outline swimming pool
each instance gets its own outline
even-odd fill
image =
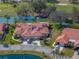
[[[0,23],[7,23],[7,18],[5,17],[0,17]],[[14,23],[15,22],[15,18],[14,17],[10,17],[8,20],[8,23]]]
[[[27,21],[32,21],[36,18],[33,16],[18,16],[14,17],[10,17],[8,20],[8,23],[14,23],[17,19],[18,23],[20,20]],[[5,17],[0,17],[0,23],[7,23],[7,18]]]
[[[0,55],[0,59],[44,59],[42,58],[41,57],[29,54],[12,54],[14,55],[11,54],[9,55]]]

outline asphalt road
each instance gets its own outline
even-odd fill
[[[0,50],[27,50],[28,52],[28,50],[40,52],[43,52],[47,55],[51,57],[53,57],[53,54],[51,53],[52,51],[52,49],[47,47],[35,46],[29,45],[25,46],[27,45],[9,45],[9,47],[7,48],[2,45],[0,45]]]
[[[45,47],[40,46],[36,46],[28,45],[9,45],[9,47],[7,48],[3,47],[3,45],[0,45],[0,50],[23,50],[21,51],[25,50],[23,51],[27,50],[26,51],[30,50],[31,51],[44,52],[44,53],[52,58],[53,57],[55,59],[72,59],[70,57],[66,56],[61,56],[57,54],[55,54],[52,52],[52,48],[47,47],[43,46]],[[78,56],[78,58],[79,58],[79,57]]]

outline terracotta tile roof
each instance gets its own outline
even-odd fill
[[[71,39],[75,40],[76,41],[75,44],[79,44],[79,29],[66,28],[65,27],[61,34],[57,39],[57,41],[65,44]]]
[[[22,36],[42,36],[42,33],[47,34],[48,34],[48,27],[46,27],[47,26],[49,26],[47,22],[41,22],[43,23],[38,22],[36,23],[17,23],[16,28],[14,32],[14,34],[20,34]],[[43,26],[44,24],[46,26],[45,27]]]
[[[62,42],[60,43],[66,44],[67,43],[69,38],[64,34],[63,34],[57,38],[57,42]]]

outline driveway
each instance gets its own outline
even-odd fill
[[[79,56],[75,50],[74,54],[71,59],[79,59]]]

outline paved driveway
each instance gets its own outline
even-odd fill
[[[76,51],[75,52],[72,58],[70,59],[79,59],[79,56]]]

